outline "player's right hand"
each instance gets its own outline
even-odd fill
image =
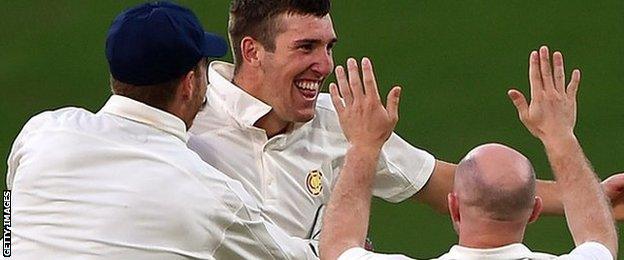
[[[529,75],[531,95],[531,100],[529,105],[523,94],[517,90],[513,89],[507,92],[517,110],[521,121],[532,134],[544,142],[559,138],[563,138],[574,137],[574,127],[576,120],[576,111],[577,107],[576,96],[580,80],[580,70],[574,70],[572,74],[572,78],[566,88],[565,83],[565,75],[563,58],[560,52],[553,53],[553,62],[554,68],[551,69],[550,56],[547,46],[542,46],[538,52],[534,51],[530,54],[529,69]]]
[[[343,67],[338,65],[335,71],[338,84],[334,83],[330,83],[330,92],[333,104],[337,112],[340,124],[347,139],[352,146],[358,146],[364,148],[380,149],[392,133],[398,120],[398,109],[400,93],[400,87],[396,86],[388,93],[386,108],[381,102],[371,62],[368,58],[362,58],[362,81],[360,78],[357,61],[351,57],[347,61],[348,78]]]

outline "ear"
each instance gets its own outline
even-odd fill
[[[242,39],[240,44],[242,60],[243,59],[245,63],[249,64],[253,67],[256,67],[260,65],[260,60],[261,54],[264,50],[263,46],[257,41],[251,37],[247,36]]]
[[[461,219],[459,212],[459,205],[458,201],[457,194],[453,192],[452,192],[447,195],[447,199],[449,211],[451,218],[453,222],[459,223]]]
[[[185,74],[180,82],[180,85],[178,91],[178,95],[183,99],[181,100],[187,101],[192,99],[195,91],[198,91],[198,86],[196,86],[195,74],[196,73],[192,70]]]
[[[460,223],[461,219],[459,211],[459,203],[458,198],[456,193],[452,192],[447,195],[447,202],[452,222],[452,225],[456,233],[459,234],[460,232]]]
[[[543,204],[542,206],[542,201],[541,197],[537,196],[535,196],[535,200],[532,212],[529,218],[528,223],[532,223],[537,220],[542,210]]]

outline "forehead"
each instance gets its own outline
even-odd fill
[[[294,41],[302,39],[314,39],[328,42],[336,40],[336,36],[331,18],[329,14],[323,17],[319,17],[312,15],[290,14],[281,14],[278,21],[281,28],[277,38],[281,38]]]

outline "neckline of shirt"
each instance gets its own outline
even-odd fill
[[[484,248],[486,249],[479,248],[475,248],[465,247],[460,245],[456,245],[452,246],[449,252],[454,255],[473,254],[478,254],[482,255],[484,254],[489,255],[510,254],[508,253],[523,254],[530,254],[533,252],[524,245],[525,244],[519,243],[514,243],[507,245],[503,246],[494,248]]]
[[[112,95],[100,111],[106,113],[118,116],[144,124],[148,125],[173,135],[185,143],[188,141],[188,135],[185,123],[178,117],[169,113],[124,96],[116,95]]]

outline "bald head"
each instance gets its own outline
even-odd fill
[[[477,209],[476,212],[495,220],[510,221],[527,216],[533,209],[535,193],[535,176],[532,165],[528,159],[516,150],[500,144],[486,144],[477,147],[470,151],[461,161],[458,165],[455,176],[454,191],[459,198],[460,205]]]

